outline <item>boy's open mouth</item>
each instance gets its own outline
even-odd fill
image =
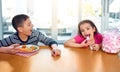
[[[32,29],[29,31],[32,32]]]

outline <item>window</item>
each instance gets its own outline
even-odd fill
[[[9,35],[10,35],[15,32],[15,31],[11,25],[11,20],[14,15],[23,13],[29,15],[31,19],[35,29],[39,30],[46,33],[49,36],[57,40],[58,40],[58,42],[62,43],[66,40],[72,37],[71,36],[71,35],[76,32],[77,34],[77,26],[80,21],[84,19],[89,19],[93,21],[96,25],[99,31],[100,32],[104,31],[107,27],[114,26],[120,27],[120,23],[119,25],[120,19],[119,21],[120,15],[120,9],[119,0],[98,0],[1,0],[2,9],[1,14],[2,12],[3,28],[3,36],[6,37]],[[115,10],[112,9],[114,8]]]

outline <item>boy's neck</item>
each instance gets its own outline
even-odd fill
[[[28,40],[28,36],[23,34],[18,33],[19,38],[23,41],[27,41]]]

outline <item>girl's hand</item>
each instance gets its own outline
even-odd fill
[[[90,39],[94,39],[94,33],[90,33]]]
[[[87,47],[89,44],[86,39],[81,43],[81,47]]]
[[[95,40],[94,39],[94,33],[91,33],[90,36],[89,41],[88,39],[88,43],[91,44],[89,45],[94,44]]]
[[[21,46],[18,44],[13,44],[9,46],[8,45],[7,53],[14,54],[18,52],[19,52],[19,50],[18,46]]]
[[[99,44],[93,44],[91,45],[93,49],[94,50],[98,51],[100,48]]]
[[[90,45],[94,44],[95,42],[94,38],[92,36],[88,41],[87,39],[87,44]]]

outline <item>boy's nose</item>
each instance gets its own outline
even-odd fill
[[[33,27],[34,27],[33,23],[32,26]]]

